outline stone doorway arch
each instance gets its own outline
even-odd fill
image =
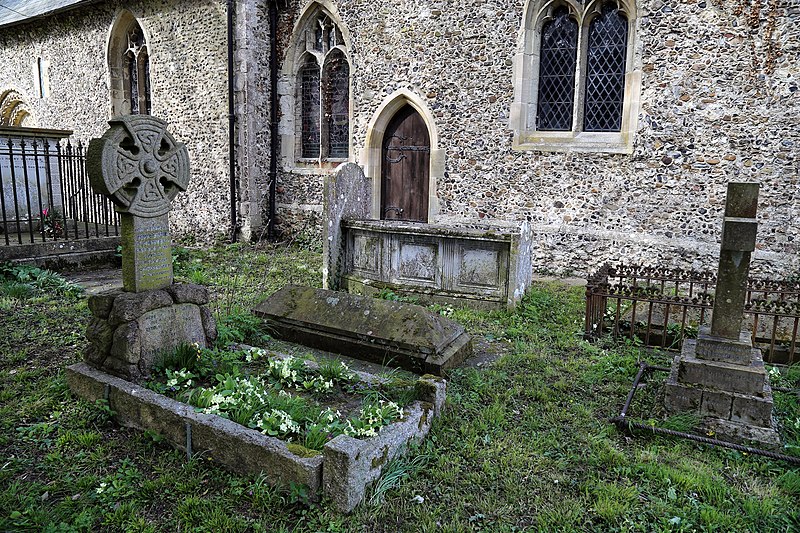
[[[382,201],[383,196],[382,185],[382,178],[384,154],[384,140],[392,122],[399,113],[415,112],[424,124],[428,134],[430,151],[427,193],[427,213],[419,218],[426,222],[433,222],[440,211],[437,193],[437,182],[444,177],[444,152],[439,146],[439,136],[432,114],[423,101],[417,95],[406,89],[400,89],[387,97],[374,115],[368,126],[365,145],[361,158],[366,176],[373,182],[373,203],[371,211],[372,219],[384,219]]]
[[[0,91],[0,126],[15,127],[34,127],[33,120],[31,111],[21,93],[13,89]]]

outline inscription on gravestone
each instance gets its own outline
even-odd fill
[[[168,214],[172,201],[178,192],[185,191],[189,180],[189,161],[187,148],[176,141],[166,130],[166,122],[147,115],[130,115],[109,121],[111,128],[99,139],[91,139],[87,153],[87,169],[93,188],[110,198],[121,216],[123,272],[123,286],[126,291],[139,292],[167,287],[172,283],[173,275]]]

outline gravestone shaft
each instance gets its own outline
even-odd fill
[[[168,215],[166,214],[157,217],[145,218],[137,217],[121,212],[121,243],[123,250],[122,261],[123,286],[126,291],[133,292],[139,292],[164,288],[171,284],[173,279],[173,272],[171,246]]]
[[[710,334],[714,337],[739,341],[742,329],[743,313],[746,296],[751,254],[755,247],[757,224],[755,217],[756,213],[759,189],[759,183],[729,183],[728,185],[717,281]]]

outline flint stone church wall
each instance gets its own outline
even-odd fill
[[[411,91],[432,112],[444,157],[444,170],[435,187],[438,212],[429,222],[462,223],[529,220],[534,232],[533,269],[542,272],[587,274],[603,262],[623,260],[695,268],[714,267],[727,180],[761,181],[760,224],[754,270],[789,276],[800,268],[797,239],[800,216],[797,118],[800,114],[800,0],[725,0],[639,1],[635,53],[642,77],[638,126],[631,154],[521,151],[512,148],[511,112],[514,102],[514,56],[518,53],[525,0],[407,0],[381,3],[364,0],[319,0],[336,15],[348,35],[351,79],[352,137],[350,160],[363,165],[368,126],[389,95],[400,89]],[[21,91],[39,127],[73,129],[78,140],[101,135],[111,114],[106,53],[109,31],[119,9],[128,8],[143,26],[149,47],[153,114],[168,121],[175,136],[189,147],[193,187],[177,199],[171,221],[174,234],[207,242],[230,230],[225,0],[109,0],[0,30],[0,91],[11,88]],[[246,238],[258,237],[266,222],[269,156],[269,24],[267,0],[237,0],[235,74],[239,224]],[[337,166],[331,163],[297,165],[291,158],[281,157],[278,184],[278,226],[286,235],[320,234],[323,178]],[[282,70],[294,26],[310,0],[281,1],[277,43]],[[38,56],[48,62],[49,95],[39,99],[33,70]],[[281,122],[294,111],[285,99],[280,104]]]
[[[604,262],[623,260],[682,267],[715,268],[727,181],[756,180],[761,183],[758,242],[753,271],[787,276],[799,269],[800,204],[798,200],[800,85],[800,1],[761,2],[712,0],[640,0],[635,53],[642,72],[641,106],[632,154],[556,153],[512,150],[511,110],[514,99],[514,70],[524,5],[523,0],[411,0],[390,2],[350,1],[321,2],[336,11],[351,38],[352,160],[360,164],[369,122],[387,97],[398,89],[410,89],[431,109],[439,134],[439,146],[445,150],[445,171],[437,186],[439,213],[432,222],[485,222],[495,219],[531,222],[534,232],[533,267],[535,271],[586,274]],[[314,227],[321,209],[323,175],[332,169],[299,169],[291,160],[283,159],[278,190],[279,215],[285,228]],[[294,0],[282,14],[279,33],[287,37],[307,2]]]
[[[74,130],[72,142],[98,137],[107,129],[111,111],[107,55],[109,33],[118,13],[124,8],[133,14],[143,28],[148,46],[153,115],[167,121],[174,136],[188,147],[191,162],[192,186],[175,200],[170,220],[173,233],[178,236],[192,235],[200,241],[209,241],[230,229],[228,154],[227,57],[226,0],[146,0],[132,1],[110,0],[21,24],[0,29],[0,91],[13,88],[21,92],[32,113],[36,127]],[[40,99],[35,77],[35,66],[39,57],[48,62],[49,94]]]

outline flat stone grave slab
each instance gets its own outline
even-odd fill
[[[266,325],[276,337],[312,347],[390,366],[397,366],[414,372],[440,375],[445,371],[458,365],[472,354],[471,339],[462,326],[420,306],[309,287],[287,285],[254,308],[254,314],[265,319]]]

